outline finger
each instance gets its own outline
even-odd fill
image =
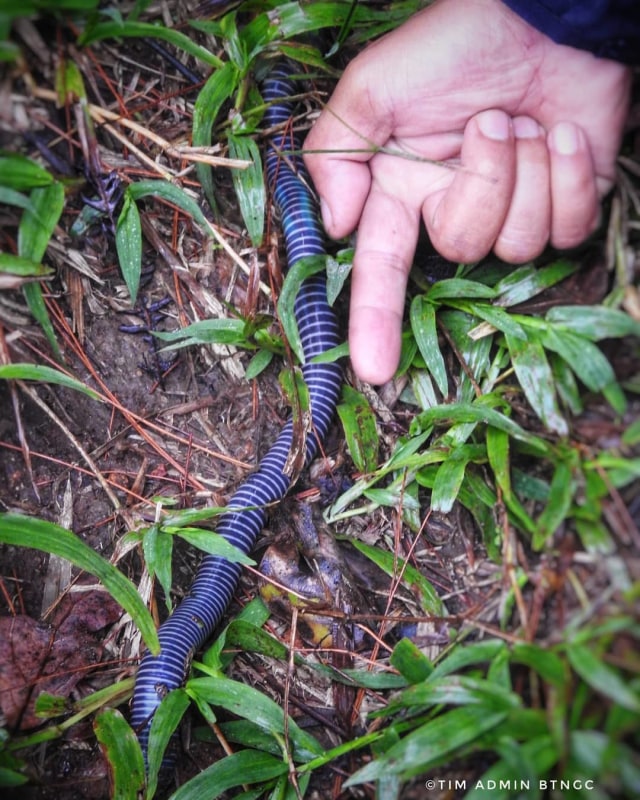
[[[379,108],[379,100],[366,83],[368,73],[361,68],[355,68],[356,60],[347,68],[333,95],[304,142],[304,160],[321,200],[323,220],[328,234],[334,238],[340,238],[352,232],[358,223],[371,183],[371,174],[367,163],[375,153],[378,146],[387,141],[390,135],[392,115]]]
[[[509,206],[515,181],[515,154],[514,137],[510,117],[500,110],[492,109],[478,114],[466,124],[461,154],[461,168],[453,173],[453,178],[448,188],[429,196],[423,205],[423,216],[434,247],[448,260],[469,263],[482,258],[491,250],[503,225]]]
[[[366,204],[359,227],[352,278],[349,336],[351,359],[354,370],[361,379],[377,385],[391,379],[399,363],[401,340],[401,329],[407,280],[416,246],[419,226],[419,213],[399,200],[380,191],[374,186]]]
[[[507,215],[494,247],[495,253],[502,259],[510,263],[522,263],[537,257],[543,250],[549,239],[551,227],[551,204],[549,158],[544,130],[533,118],[521,116],[513,119],[516,150],[516,171],[515,186]]]
[[[551,243],[560,250],[576,246],[586,239],[593,231],[597,225],[599,216],[599,201],[595,173],[590,151],[585,135],[579,127],[571,123],[561,122],[554,126],[548,134],[551,174]]]

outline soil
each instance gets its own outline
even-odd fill
[[[160,355],[144,332],[123,332],[122,325],[170,330],[225,312],[229,303],[247,316],[274,313],[270,298],[256,289],[258,273],[269,283],[267,265],[278,259],[278,248],[251,248],[237,211],[228,170],[215,171],[222,214],[221,234],[249,268],[246,274],[222,248],[215,247],[185,215],[160,202],[142,204],[145,230],[144,278],[138,302],[132,306],[118,266],[109,214],[75,237],[70,228],[112,170],[126,183],[151,171],[125,143],[149,149],[157,163],[177,172],[182,165],[126,128],[99,126],[88,146],[102,168],[99,173],[86,168],[72,106],[58,110],[50,97],[33,89],[53,86],[53,50],[37,58],[29,48],[29,35],[42,37],[49,30],[25,21],[17,36],[27,53],[26,63],[6,66],[0,95],[12,91],[11,113],[2,120],[2,146],[37,157],[37,145],[49,147],[68,173],[70,199],[46,257],[56,276],[46,284],[46,299],[65,369],[101,393],[102,402],[63,387],[0,381],[0,509],[46,519],[72,530],[96,551],[112,559],[146,593],[139,550],[122,551],[123,535],[153,522],[159,497],[183,508],[222,505],[266,451],[289,413],[278,379],[278,359],[255,381],[243,376],[251,355],[226,347],[196,347]],[[140,639],[96,581],[24,543],[25,547],[0,546],[0,709],[11,737],[23,737],[48,724],[35,714],[34,703],[41,690],[74,701],[134,675]],[[406,633],[432,656],[448,641],[448,634],[466,618],[497,631],[503,587],[495,580],[498,570],[470,516],[458,506],[450,516],[430,519],[414,561],[446,601],[450,619],[414,621],[420,616],[411,597],[399,593],[395,603],[407,620],[389,631],[389,643]],[[94,45],[92,59],[64,40],[69,56],[77,58],[94,102],[113,106],[104,75],[114,80],[132,117],[170,142],[187,141],[196,90],[144,42]],[[3,796],[31,800],[100,800],[110,797],[108,771],[89,717],[57,737],[25,752],[31,783]],[[577,603],[565,580],[570,565],[589,597],[597,597],[610,578],[598,562],[581,558],[574,532],[565,530],[553,556],[533,554],[519,543],[516,559],[533,579],[524,600],[537,623],[531,637],[543,639],[570,616]],[[353,697],[315,676],[299,674],[292,684],[289,700],[295,718],[330,745],[362,726],[364,715],[352,720]],[[334,478],[350,480],[355,473],[337,424],[326,443],[325,458],[300,480],[291,502],[272,514],[256,554],[296,537],[289,524],[296,502],[319,503],[328,462]],[[55,363],[41,328],[34,324],[19,290],[0,294],[0,353],[13,362]],[[640,494],[637,483],[607,502],[607,523],[635,581],[639,579]],[[640,416],[640,404],[631,392],[629,410],[621,423],[599,398],[589,398],[574,430],[585,449],[617,444],[622,429]],[[412,536],[392,512],[381,511],[341,523],[334,532],[374,543],[386,540],[405,556],[413,549]],[[382,457],[407,428],[414,409],[399,400],[402,384],[392,383],[378,390],[360,386],[374,399],[384,437]],[[586,255],[582,279],[566,282],[562,302],[597,302],[614,280],[605,254]],[[248,653],[235,658],[229,674],[281,697],[286,666]],[[342,543],[338,552],[357,580],[362,615],[378,609],[389,588],[379,571],[370,574],[351,546]],[[186,725],[178,771],[179,784],[220,755],[220,745],[193,737]],[[188,547],[177,547],[174,556],[174,601],[187,591],[199,558]],[[639,367],[637,343],[610,351],[620,380],[636,381]],[[309,797],[365,797],[365,790],[340,794],[341,772],[326,769]],[[0,250],[14,252],[18,214],[7,206],[1,209]],[[261,592],[255,571],[245,572],[229,615]],[[270,626],[287,643],[292,616],[278,607]],[[145,597],[158,617],[165,614],[162,593],[153,599]],[[344,643],[335,656],[342,665],[355,658]],[[313,630],[300,634],[300,647],[313,649]],[[630,269],[638,269],[638,250],[628,241]],[[402,797],[424,797],[424,788],[416,783]],[[183,183],[196,192],[199,188],[191,169]],[[339,767],[348,774],[358,765],[348,760]],[[630,132],[632,159],[639,155]]]

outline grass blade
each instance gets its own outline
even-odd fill
[[[531,332],[526,340],[511,337],[509,333],[505,336],[515,373],[528,401],[535,412],[547,429],[563,437],[568,435],[568,425],[561,413],[556,396],[554,377],[543,347],[537,338],[535,332]]]
[[[159,654],[159,644],[155,627],[151,616],[141,599],[135,586],[115,567],[88,546],[72,532],[53,523],[43,520],[11,513],[1,513],[0,518],[0,542],[20,547],[28,547],[59,556],[69,561],[79,568],[96,576],[112,597],[129,613],[136,623],[149,650],[155,654]]]
[[[448,397],[448,377],[445,363],[439,345],[436,324],[436,313],[434,305],[422,296],[417,295],[411,303],[410,314],[411,326],[420,352],[443,397]]]
[[[120,712],[115,709],[107,708],[97,714],[94,724],[94,729],[97,739],[105,753],[110,770],[111,784],[111,796],[120,800],[135,800],[144,786],[145,780],[144,762],[140,745],[134,733]]]
[[[259,149],[254,139],[248,136],[236,135],[229,134],[228,139],[230,157],[250,162],[250,166],[245,169],[232,169],[232,178],[243,219],[253,246],[260,246],[263,239],[266,201],[266,192],[262,166],[262,162]]]
[[[0,379],[32,380],[60,385],[79,391],[98,401],[99,395],[80,381],[65,374],[56,369],[41,365],[37,365],[25,363],[11,363],[13,364],[0,365]]]
[[[342,399],[336,408],[344,430],[349,451],[356,467],[361,473],[369,473],[376,470],[379,445],[379,440],[375,416],[365,396],[347,385],[344,385],[342,391]]]
[[[129,189],[125,193],[123,206],[117,222],[116,233],[116,246],[122,274],[130,294],[132,304],[135,304],[140,282],[142,262],[142,231],[139,211]]]

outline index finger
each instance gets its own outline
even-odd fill
[[[416,246],[420,222],[419,209],[412,208],[397,198],[380,191],[374,184],[367,200],[359,226],[352,276],[349,339],[352,364],[355,372],[363,380],[376,384],[384,383],[392,377],[399,363],[401,340],[401,331],[407,280]]]

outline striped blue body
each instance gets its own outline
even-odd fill
[[[137,673],[130,722],[138,734],[146,757],[150,722],[160,702],[167,692],[184,684],[193,654],[209,637],[223,614],[235,590],[241,567],[220,558],[207,555],[202,561],[189,594],[159,629],[161,652],[157,658],[146,652]],[[331,421],[342,382],[341,368],[336,364],[312,364],[311,359],[339,344],[337,322],[327,302],[324,276],[320,275],[304,281],[296,300],[295,311],[305,357],[302,371],[309,390],[313,429],[306,441],[306,463],[314,457]],[[323,238],[313,199],[303,180],[304,170],[299,154],[300,143],[286,131],[275,136],[267,154],[267,176],[281,214],[289,266],[300,259],[324,254]],[[290,420],[257,469],[229,500],[228,507],[239,510],[227,513],[218,520],[217,531],[246,554],[252,549],[265,520],[265,511],[261,508],[282,498],[290,487],[290,477],[283,473],[292,443],[293,428]],[[294,92],[289,65],[282,64],[274,69],[265,83],[263,93],[265,101],[271,103],[265,117],[265,126],[270,128],[287,122],[292,114],[292,103],[288,99]]]

